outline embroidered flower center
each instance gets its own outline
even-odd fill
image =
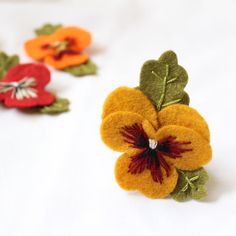
[[[158,145],[158,141],[157,141],[153,139],[149,139],[149,148],[153,150],[156,149],[157,145]]]
[[[132,174],[137,174],[141,173],[146,169],[150,170],[153,180],[156,182],[163,183],[163,177],[162,168],[165,172],[168,177],[170,174],[170,167],[165,158],[167,157],[175,159],[182,157],[181,153],[192,151],[192,149],[188,148],[184,148],[183,145],[188,145],[192,143],[188,141],[176,141],[177,137],[172,136],[168,136],[160,140],[150,139],[140,124],[135,124],[131,126],[126,126],[121,129],[121,133],[124,137],[124,141],[129,144],[133,148],[142,150],[137,154],[131,157],[131,162],[129,166],[128,172]]]
[[[0,93],[5,93],[9,91],[12,91],[11,97],[12,99],[16,98],[17,100],[21,100],[25,98],[36,98],[37,96],[37,90],[31,87],[37,86],[36,79],[32,77],[26,77],[19,81],[13,82],[8,82],[10,83],[4,82],[0,82]]]
[[[54,59],[58,60],[62,58],[65,54],[70,54],[70,55],[74,54],[78,54],[79,53],[72,49],[71,50],[71,46],[75,45],[73,44],[75,43],[73,38],[69,38],[69,37],[63,40],[54,42],[50,44],[46,44],[42,45],[42,49],[48,49],[50,48],[55,50],[55,52]]]

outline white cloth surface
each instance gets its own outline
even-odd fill
[[[33,36],[33,29],[46,22],[62,23],[66,25],[78,25],[91,31],[93,35],[93,46],[88,50],[99,68],[97,76],[89,76],[78,78],[52,70],[52,81],[49,88],[62,97],[71,99],[71,112],[57,116],[33,115],[0,106],[0,235],[5,236],[84,236],[97,235],[101,236],[146,235],[150,236],[171,235],[204,235],[236,235],[235,219],[236,215],[236,158],[235,154],[236,86],[235,70],[236,40],[236,0],[164,0],[69,1],[36,2],[10,1],[0,2],[0,50],[20,54],[23,63],[31,61],[25,54],[22,46],[25,40]],[[102,105],[109,92],[121,85],[134,86],[138,85],[140,68],[145,60],[158,57],[163,52],[169,49],[176,51],[181,65],[185,67],[189,75],[189,83],[186,89],[191,98],[191,106],[195,107],[207,120],[210,125],[213,151],[213,161],[206,167],[211,177],[208,185],[209,197],[203,202],[189,201],[185,203],[178,203],[171,199],[159,200],[151,200],[137,193],[129,193],[121,190],[115,181],[113,172],[116,159],[120,154],[112,151],[101,142],[99,130]]]

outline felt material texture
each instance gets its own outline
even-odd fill
[[[101,136],[105,144],[111,148],[112,149],[116,151],[124,152],[125,151],[129,148],[129,144],[124,141],[124,138],[121,133],[121,128],[125,126],[130,126],[134,124],[142,124],[142,123],[144,119],[143,117],[136,113],[119,111],[111,114],[106,117],[103,121],[101,127]]]
[[[103,108],[102,118],[104,118],[108,115],[117,111],[124,111],[133,112],[138,114],[149,120],[153,125],[156,129],[158,127],[157,114],[155,107],[153,105],[147,97],[140,91],[132,88],[124,87],[120,87],[116,89],[109,95],[104,103]]]
[[[194,171],[186,171],[178,170],[178,172],[179,176],[177,184],[174,190],[171,194],[172,198],[177,201],[184,201],[190,198],[192,198],[196,200],[203,200],[207,195],[207,190],[205,186],[205,185],[208,181],[209,177],[208,174],[204,168],[201,168]]]
[[[189,105],[190,103],[190,98],[187,92],[184,91],[182,100],[179,102],[178,103],[186,105]]]
[[[33,39],[29,40],[25,43],[25,49],[28,55],[33,59],[43,61],[51,65],[57,69],[63,69],[70,66],[79,65],[84,63],[88,61],[88,56],[81,52],[87,47],[88,47],[91,42],[91,37],[90,33],[80,28],[76,27],[61,27],[52,34],[48,35],[42,35]]]
[[[82,65],[88,61],[89,57],[88,55],[83,53],[84,54],[77,54],[73,55],[67,54],[69,55],[65,54],[59,61],[58,59],[53,57],[54,56],[49,56],[45,57],[45,58],[44,62],[49,65],[50,65],[56,69],[64,69],[71,66],[72,65]]]
[[[169,106],[161,110],[158,114],[158,118],[160,125],[160,126],[173,125],[177,125],[182,126],[193,129],[194,130],[200,134],[208,141],[210,141],[210,134],[208,126],[205,120],[204,119],[195,109],[188,106],[179,104],[174,104],[176,105]]]
[[[158,112],[141,90],[124,87],[120,87],[112,92],[107,98],[104,104],[102,117],[101,134],[102,139],[106,145],[116,151],[125,152],[117,161],[115,172],[116,178],[120,186],[126,190],[138,190],[150,198],[163,198],[170,194],[174,189],[177,182],[178,175],[175,169],[188,170],[196,170],[211,161],[212,153],[209,141],[209,130],[207,125],[203,118],[193,109],[185,105],[179,104],[171,105]],[[133,166],[141,164],[141,158],[138,162],[138,157],[131,156],[143,150],[146,144],[146,139],[149,143],[149,153],[156,151],[162,154],[156,154],[158,159],[157,163],[161,161],[162,163],[159,170],[164,179],[164,184],[153,180],[150,169],[152,168]],[[158,146],[159,141],[164,142],[165,139],[165,146]],[[132,163],[133,173],[130,172],[131,164],[132,159],[137,161]],[[131,134],[126,132],[124,137],[124,129],[128,130]],[[163,148],[159,151],[154,148]],[[140,127],[143,129],[136,129]]]
[[[168,51],[163,53],[159,59],[160,60],[150,60],[145,62],[141,70],[140,81],[140,87],[139,85],[140,90],[150,98],[156,106],[158,111],[167,106],[177,103],[181,103],[181,101],[188,103],[187,95],[183,92],[188,80],[188,75],[184,68],[179,65],[176,54],[172,51]]]
[[[49,106],[45,106],[39,109],[39,112],[46,114],[57,114],[65,112],[68,112],[69,110],[70,101],[68,99],[64,98],[62,98],[56,97],[54,103]]]
[[[28,63],[30,64],[19,64],[9,70],[7,74],[4,78],[0,83],[0,100],[8,107],[24,108],[28,108],[38,106],[51,105],[54,101],[54,96],[50,93],[45,90],[45,86],[49,83],[50,79],[50,73],[48,69],[44,66],[40,64],[34,64]]]
[[[168,125],[158,130],[157,134],[156,135],[156,140],[159,140],[167,136],[172,136],[177,137],[177,141],[189,141],[192,143],[186,148],[191,148],[192,150],[193,151],[189,152],[182,153],[182,157],[174,159],[167,157],[168,161],[175,165],[178,169],[185,170],[194,170],[199,168],[204,165],[205,165],[210,161],[212,157],[212,153],[211,148],[208,141],[207,141],[199,134],[192,129],[174,125]]]
[[[163,183],[161,184],[157,182],[154,182],[151,176],[150,171],[146,169],[145,171],[137,175],[133,175],[128,172],[128,168],[130,164],[131,159],[129,158],[137,151],[133,150],[132,151],[130,150],[129,152],[124,154],[120,157],[118,159],[116,163],[115,170],[115,176],[117,181],[121,188],[125,189],[126,190],[137,190],[141,192],[146,196],[153,199],[158,198],[164,198],[168,196],[174,189],[176,185],[178,178],[178,174],[176,170],[172,165],[171,167],[170,175],[168,178],[164,173],[164,176]]]
[[[73,75],[76,76],[92,75],[96,74],[97,70],[97,67],[95,63],[94,63],[90,60],[85,63],[77,66],[71,66],[64,69],[64,71]]]
[[[8,70],[14,66],[19,63],[19,59],[18,55],[12,55],[10,56],[3,52],[0,52],[0,80],[5,76]]]
[[[35,33],[37,36],[46,35],[50,35],[52,34],[60,28],[63,26],[60,24],[52,25],[54,24],[47,23],[42,26],[36,29],[35,28]]]

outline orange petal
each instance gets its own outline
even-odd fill
[[[122,129],[126,126],[130,126],[134,124],[142,124],[142,123],[144,119],[143,117],[135,113],[118,111],[118,112],[113,113],[108,116],[102,121],[101,130],[101,136],[104,143],[112,149],[116,151],[120,151],[121,152],[126,151],[129,147],[130,145],[126,142],[124,141],[124,137],[121,133]]]
[[[158,118],[161,126],[173,125],[177,125],[182,126],[193,129],[194,130],[203,136],[206,140],[210,141],[210,135],[208,126],[206,122],[202,116],[194,109],[189,107],[190,106],[180,104],[176,104],[167,107],[161,110],[158,114]]]
[[[91,42],[91,34],[88,32],[80,28],[76,27],[61,27],[63,28],[59,28],[53,35],[54,39],[58,41],[63,41],[67,38],[73,38],[71,39],[75,40],[75,44],[71,47],[71,49],[77,51],[81,51],[88,46]]]
[[[168,196],[174,189],[176,185],[178,177],[178,174],[175,168],[171,165],[170,166],[171,169],[169,178],[166,176],[165,172],[162,168],[163,178],[163,183],[161,184],[158,182],[153,181],[151,174],[151,172],[147,169],[142,172],[143,173],[136,174],[132,174],[128,172],[129,167],[131,160],[130,156],[135,154],[135,151],[129,151],[129,153],[126,153],[119,157],[119,158],[116,163],[115,172],[116,179],[121,188],[125,189],[126,190],[137,190],[141,192],[146,196],[150,198],[164,198]]]
[[[63,58],[57,59],[53,56],[47,56],[45,59],[45,63],[50,65],[57,69],[61,69],[61,70],[68,67],[72,66],[79,65],[83,64],[87,62],[89,58],[87,54],[82,54],[68,55],[66,54],[61,57]]]
[[[49,55],[53,55],[54,54],[54,50],[50,48],[43,48],[43,46],[48,44],[52,43],[53,39],[51,36],[42,35],[44,36],[40,36],[34,39],[29,40],[24,44],[27,55],[36,60],[41,60],[45,58],[45,57]]]
[[[174,159],[173,158],[165,157],[168,162],[170,162],[175,165],[176,168],[184,170],[194,170],[199,168],[206,164],[211,160],[212,156],[212,152],[211,147],[206,139],[205,139],[198,133],[192,129],[187,128],[182,126],[170,125],[168,126],[164,126],[163,128],[159,129],[156,135],[156,139],[159,140],[171,136],[176,137],[176,141],[183,142],[191,142],[191,144],[182,145],[181,147],[184,148],[188,149],[192,149],[192,151],[188,151],[181,154],[183,156],[178,158]]]
[[[121,111],[126,111],[136,113],[142,116],[146,119],[151,122],[154,127],[156,128],[158,127],[157,114],[156,110],[152,103],[151,102],[140,90],[126,87],[120,87],[116,89],[107,97],[107,98],[104,104],[102,118],[104,118],[110,114],[114,112]]]

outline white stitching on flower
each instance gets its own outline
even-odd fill
[[[17,100],[21,100],[25,98],[35,98],[39,95],[37,95],[37,90],[31,87],[37,85],[36,79],[32,77],[26,77],[21,80],[16,82],[8,82],[10,83],[4,82],[0,82],[0,93],[5,93],[12,90],[12,94],[11,97],[13,100],[14,96]]]
[[[152,150],[156,149],[157,145],[158,145],[158,141],[157,141],[153,139],[149,139],[149,145],[150,149],[154,149]]]

